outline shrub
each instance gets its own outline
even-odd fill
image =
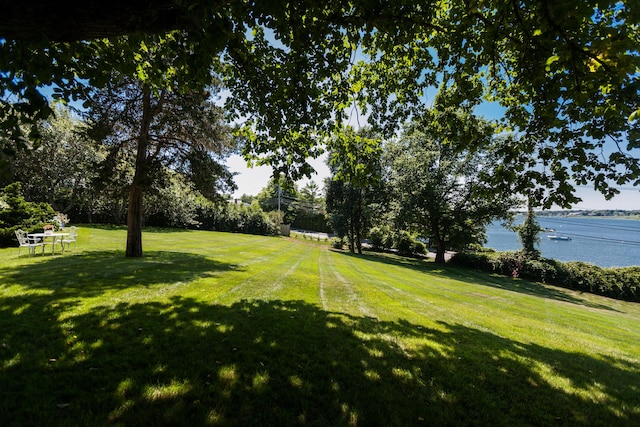
[[[522,269],[522,261],[517,252],[507,251],[494,254],[473,253],[471,256],[473,261],[477,266],[473,268],[478,268],[484,271],[495,272],[499,274],[515,277],[519,277]],[[458,263],[462,255],[456,254],[454,257],[454,263]],[[481,265],[485,263],[488,265]]]
[[[560,286],[581,291],[602,294],[603,287],[602,276],[602,268],[587,263],[574,261],[572,262],[563,263],[558,276],[556,284]]]
[[[299,209],[296,216],[291,222],[292,227],[306,230],[310,230],[327,233],[332,231],[327,223],[326,217],[324,213],[312,212],[305,209]]]
[[[476,243],[473,243],[468,246],[468,251],[476,253],[496,253],[496,250],[492,248],[485,247],[480,244]]]
[[[394,248],[397,249],[398,253],[402,255],[412,255],[413,253],[414,244],[415,240],[411,234],[407,231],[401,230],[396,233],[394,241]]]
[[[197,219],[197,215],[198,209],[201,205],[211,203],[196,191],[192,187],[181,178],[174,174],[170,174],[163,182],[162,186],[156,186],[145,194],[143,205],[143,213],[145,226],[167,227],[178,228],[198,228],[199,223]]]
[[[373,249],[376,250],[384,250],[384,244],[383,246],[384,238],[383,230],[379,227],[373,227],[369,232],[369,239]]]
[[[491,259],[492,257],[488,253],[480,252],[458,252],[453,255],[449,262],[451,265],[491,272],[493,271],[493,263]]]
[[[343,249],[344,246],[344,242],[343,238],[337,237],[332,237],[330,240],[331,247],[335,249]]]
[[[373,249],[381,251],[389,249],[393,247],[393,238],[391,230],[388,226],[379,226],[377,227],[373,227],[369,232],[369,239]]]
[[[550,281],[555,280],[557,273],[555,266],[543,260],[537,259],[526,259],[523,266],[521,277],[531,280],[545,283],[549,283]]]
[[[276,226],[271,217],[266,213],[256,204],[248,205],[225,204],[218,206],[212,204],[201,207],[198,213],[198,220],[201,229],[230,232],[237,232],[262,235],[276,233]]]
[[[608,270],[608,274],[612,276],[610,280],[619,285],[621,289],[621,299],[632,301],[640,302],[640,266],[634,266],[632,267],[628,267]]]
[[[271,223],[267,214],[257,205],[251,205],[249,206],[241,206],[239,214],[239,231],[243,233],[250,234],[266,235],[267,234],[275,234],[275,224]]]
[[[42,231],[43,224],[52,222],[55,212],[51,206],[45,203],[37,203],[27,202],[23,197],[21,193],[21,184],[17,182],[9,185],[0,191],[0,246],[6,247],[16,245],[15,231],[20,228],[27,232]]]
[[[419,254],[421,255],[426,253],[426,246],[423,242],[419,241],[415,241],[413,245],[413,253],[415,254]]]

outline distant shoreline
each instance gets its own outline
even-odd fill
[[[536,211],[535,213],[537,217],[561,217],[578,218],[582,217],[593,218],[612,218],[621,219],[640,220],[640,210],[551,210],[547,211]],[[526,215],[526,211],[517,211],[518,214]]]

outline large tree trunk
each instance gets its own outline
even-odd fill
[[[149,139],[149,130],[152,117],[151,104],[151,94],[149,89],[146,85],[143,89],[143,103],[141,125],[137,143],[136,167],[134,177],[130,189],[127,216],[127,236],[126,257],[142,257],[143,253],[142,246],[142,213],[144,186],[147,178],[147,151]]]
[[[438,263],[443,264],[446,262],[445,258],[446,248],[444,239],[437,239],[437,244],[435,262]]]
[[[355,228],[356,238],[356,247],[358,254],[362,254],[362,244],[361,240],[362,234],[362,225],[363,221],[362,214],[362,207],[363,201],[362,190],[358,188],[357,197],[356,214],[354,220],[356,224]]]
[[[348,235],[348,244],[349,250],[351,253],[355,253],[355,233],[354,229],[353,218],[350,218],[349,222]]]
[[[140,185],[133,183],[130,187],[127,220],[127,234],[126,257],[142,257],[142,211],[143,191]]]

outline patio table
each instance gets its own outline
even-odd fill
[[[70,235],[68,234],[70,233],[55,232],[51,233],[39,232],[41,233],[32,233],[28,234],[28,237],[39,238],[40,238],[44,241],[47,237],[52,239],[52,253],[54,256],[55,252],[55,249],[56,241],[58,237],[62,238]],[[62,252],[64,252],[64,246],[62,246]]]

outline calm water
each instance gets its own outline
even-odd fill
[[[585,261],[603,267],[640,265],[640,220],[632,220],[605,218],[544,217],[536,217],[537,222],[543,227],[556,230],[553,232],[541,232],[538,248],[542,253],[542,257],[565,261]],[[498,223],[494,223],[487,228],[488,241],[485,246],[501,251],[521,249],[521,245],[515,232],[507,230]],[[561,235],[571,237],[570,241],[549,240],[547,235]],[[515,223],[522,224],[523,216],[517,216]]]

